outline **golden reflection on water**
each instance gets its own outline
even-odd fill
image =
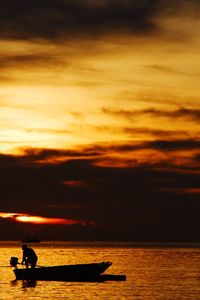
[[[178,300],[187,299],[200,299],[200,248],[157,248],[135,247],[131,244],[104,243],[43,243],[31,245],[36,251],[39,257],[38,265],[42,266],[51,265],[86,263],[105,261],[112,261],[113,265],[105,272],[111,274],[127,274],[127,280],[120,282],[91,283],[63,282],[39,282],[16,281],[11,267],[8,267],[8,263],[11,256],[17,256],[21,259],[21,243],[0,243],[0,260],[1,270],[0,285],[0,299],[18,299],[22,298],[29,299],[77,299],[81,300],[92,299],[109,299],[113,300],[134,299],[154,300],[167,299]]]

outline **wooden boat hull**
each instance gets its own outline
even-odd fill
[[[96,282],[97,281],[101,279],[97,277],[106,270],[111,264],[110,262],[100,262],[102,263],[83,264],[60,266],[41,267],[33,269],[29,268],[30,269],[17,269],[19,268],[14,269],[14,272],[17,280],[47,280],[70,281],[92,281],[94,278]]]

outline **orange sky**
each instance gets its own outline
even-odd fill
[[[192,11],[186,17],[182,11],[178,14],[156,16],[154,22],[159,28],[159,32],[153,33],[132,34],[127,31],[122,33],[109,32],[96,40],[90,36],[80,39],[71,37],[65,41],[59,42],[49,39],[32,40],[26,39],[0,39],[1,69],[0,115],[1,119],[0,130],[0,141],[1,153],[17,153],[22,148],[42,148],[71,149],[76,147],[99,143],[127,143],[157,139],[153,133],[157,130],[167,131],[165,138],[170,139],[183,139],[187,136],[198,139],[199,131],[199,120],[193,115],[193,110],[199,110],[199,83],[200,56],[199,52],[200,40],[199,20]],[[178,117],[172,113],[187,108],[187,113],[182,113]],[[147,110],[158,110],[162,113],[143,113]]]
[[[176,167],[176,172],[183,168],[199,168],[200,126],[200,88],[199,84],[200,70],[200,30],[199,5],[198,1],[175,0],[171,5],[166,0],[146,1],[110,1],[77,1],[72,2],[65,0],[48,3],[37,3],[32,0],[28,3],[20,0],[18,9],[14,9],[12,1],[0,4],[0,9],[6,13],[0,22],[0,151],[2,157],[12,157],[32,159],[38,164],[56,165],[77,159],[82,162],[86,157],[93,160],[92,165],[101,168],[134,168],[146,164],[158,167],[159,164],[168,171],[172,165]],[[89,189],[90,185],[87,178],[72,178],[62,178],[62,183],[65,189]],[[193,191],[199,189],[197,185],[180,188],[184,190]],[[36,214],[26,208],[25,211],[31,215]],[[6,212],[13,211],[8,207],[4,207]],[[16,206],[15,213],[21,213]],[[61,219],[69,218],[61,215]],[[38,17],[32,17],[36,12]],[[55,204],[60,199],[54,199]]]

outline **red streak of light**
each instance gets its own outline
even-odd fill
[[[31,223],[40,224],[60,224],[67,225],[78,224],[85,225],[86,222],[84,221],[75,220],[60,218],[48,218],[36,216],[22,215],[15,217],[16,221],[21,222]]]
[[[200,188],[185,188],[184,190],[183,188],[183,193],[196,194],[200,194]]]
[[[0,218],[6,218],[10,219],[14,221],[27,223],[38,224],[52,224],[68,225],[79,224],[83,226],[88,224],[93,225],[95,225],[95,223],[91,221],[75,220],[71,219],[57,218],[50,218],[39,216],[32,216],[27,214],[13,213],[8,213],[0,212]]]

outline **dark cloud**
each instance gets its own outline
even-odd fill
[[[30,39],[51,39],[60,38],[69,39],[82,36],[97,38],[97,37],[110,32],[124,32],[135,33],[154,32],[158,29],[154,19],[160,12],[167,9],[168,13],[173,13],[177,12],[177,8],[182,9],[187,5],[187,1],[181,0],[177,0],[172,2],[167,0],[115,0],[100,1],[78,0],[71,1],[65,0],[31,0],[27,1],[23,0],[9,1],[1,1],[0,8],[0,38]],[[198,1],[190,1],[190,7],[198,5]]]
[[[14,55],[5,55],[0,57],[0,69],[6,69],[15,67],[20,68],[28,68],[32,66],[36,67],[39,66],[39,67],[43,66],[47,66],[47,65],[51,66],[62,62],[57,60],[54,55],[47,53],[40,54],[38,53],[32,53],[34,54]]]
[[[63,0],[42,0],[44,1],[34,0],[27,1],[21,0],[14,1],[9,0],[0,4],[0,18],[1,38],[9,38],[26,39],[37,38],[52,39],[61,37],[72,38],[75,36],[86,35],[92,36],[97,35],[111,31],[125,30],[139,32],[151,30],[156,26],[151,22],[151,18],[154,8],[153,1],[106,1],[104,5],[92,5],[91,2],[78,0],[71,1]]]
[[[145,67],[149,68],[153,70],[165,73],[177,74],[182,75],[199,77],[200,75],[200,73],[199,73],[195,71],[193,73],[193,70],[189,70],[185,71],[180,68],[171,67],[162,65],[146,65]]]
[[[158,138],[164,138],[166,139],[167,137],[172,139],[178,137],[179,139],[182,138],[184,139],[189,138],[190,134],[188,131],[180,130],[179,131],[175,130],[166,130],[150,128],[143,127],[142,129],[141,127],[139,128],[127,127],[122,129],[123,133],[124,133],[128,134],[132,136],[141,135],[149,135]]]
[[[187,108],[183,107],[176,110],[168,111],[167,110],[165,111],[154,109],[147,109],[141,112],[144,114],[148,114],[159,117],[174,118],[184,118],[189,120],[198,121],[200,120],[200,111],[199,109]]]
[[[110,108],[104,107],[103,109],[102,107],[102,112],[106,114],[119,117],[123,117],[127,119],[132,119],[136,116],[140,115],[143,111],[135,110],[123,110],[125,109],[115,110]]]
[[[197,122],[198,121],[199,123],[200,117],[200,109],[183,107],[173,110],[159,110],[161,109],[150,108],[142,110],[115,110],[107,108],[102,108],[103,113],[108,114],[115,116],[120,117],[120,116],[127,119],[131,119],[144,115],[155,117],[167,118],[178,119],[176,118],[181,118]]]
[[[107,147],[99,147],[99,151],[100,149],[101,148],[102,152],[106,152],[104,153],[113,151],[120,152],[126,152],[140,150],[148,150],[152,149],[153,150],[157,150],[163,152],[184,151],[199,150],[200,148],[200,140],[191,139],[175,140],[166,140],[162,139],[164,140],[147,141],[143,142],[131,142],[126,144],[109,146],[109,144]]]
[[[199,136],[200,132],[192,132],[185,130],[169,130],[145,127],[132,127],[130,124],[130,127],[126,127],[120,126],[112,127],[104,125],[105,126],[98,126],[94,127],[97,131],[104,132],[109,132],[113,134],[117,134],[122,133],[126,135],[127,136],[134,138],[139,136],[140,140],[144,134],[145,138],[148,136],[159,139],[186,139]]]
[[[179,140],[171,141],[161,140],[157,140],[152,142],[146,143],[146,146],[149,148],[157,149],[161,151],[175,151],[179,150],[183,151],[188,150],[198,150],[200,147],[200,140],[196,140],[190,139],[192,140],[187,139],[189,140]]]
[[[186,139],[166,139],[158,139],[151,141],[147,141],[133,142],[131,141],[124,143],[116,145],[110,145],[109,143],[99,144],[89,146],[81,148],[79,150],[67,150],[45,149],[29,148],[24,150],[24,156],[18,157],[14,157],[11,155],[4,155],[0,156],[0,162],[7,164],[11,159],[11,163],[21,163],[21,159],[25,163],[30,161],[39,162],[43,162],[52,160],[52,162],[57,161],[61,158],[63,158],[67,161],[74,161],[80,162],[85,159],[92,164],[99,160],[102,160],[106,154],[111,154],[111,156],[114,151],[120,153],[141,150],[157,150],[162,152],[185,151],[192,151],[200,149],[200,140],[198,139],[184,138]]]
[[[71,153],[71,158],[68,151],[44,150],[27,150],[24,155],[19,156],[7,155],[0,155],[0,174],[1,200],[0,211],[7,212],[26,213],[48,217],[56,217],[81,220],[88,220],[96,222],[97,226],[74,226],[69,229],[62,225],[58,236],[57,228],[40,225],[39,232],[44,234],[45,238],[55,238],[66,239],[70,238],[79,239],[144,240],[195,240],[195,226],[200,225],[199,216],[200,203],[195,194],[189,194],[179,193],[182,189],[187,191],[200,187],[198,165],[195,169],[189,165],[182,165],[182,169],[168,162],[137,164],[131,167],[101,167],[95,163],[100,159],[98,153],[102,152],[102,160],[108,149],[94,148],[90,147],[82,152]],[[39,228],[35,225],[9,223],[8,220],[1,220],[0,228],[13,228],[6,234],[11,238],[21,230]],[[162,141],[148,144],[152,147],[163,150],[167,148],[171,150],[189,147],[189,143],[170,143]],[[68,157],[60,162],[51,159],[67,153]],[[117,150],[122,152],[133,148],[124,145],[124,147],[120,146]],[[87,156],[87,151],[94,154],[93,158]],[[5,229],[0,234],[5,239]],[[193,147],[200,146],[194,142]],[[66,182],[73,182],[73,184],[66,184]],[[180,228],[187,229],[187,233]]]
[[[90,147],[86,148],[77,150],[62,150],[50,149],[30,148],[24,149],[24,153],[25,157],[29,160],[36,161],[44,161],[47,159],[52,159],[57,158],[64,157],[67,159],[77,159],[85,157],[93,157],[97,156],[102,153],[98,150],[102,149],[99,147]],[[24,159],[24,155],[20,158]],[[8,157],[10,157],[9,154]],[[18,157],[17,160],[18,162]]]

